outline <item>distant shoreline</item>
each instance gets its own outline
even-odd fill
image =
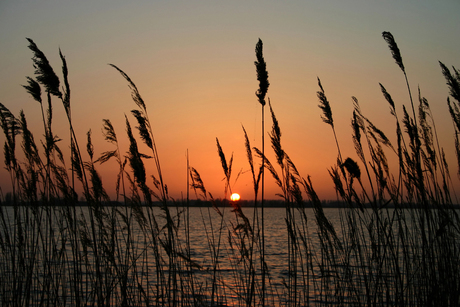
[[[233,201],[218,199],[213,201],[193,200],[189,200],[188,206],[186,200],[174,201],[168,201],[168,207],[198,208],[217,207],[221,208],[226,207],[232,208],[236,203],[242,207],[240,208],[254,208],[254,201],[242,200],[234,203]],[[322,201],[322,208],[341,209],[350,208],[345,202],[335,201]],[[264,200],[264,208],[285,208],[286,206],[284,201],[280,200]],[[103,202],[101,206],[106,207],[114,206],[119,207],[128,206],[118,201],[111,201],[109,202]],[[414,204],[405,204],[400,207],[406,209],[420,209],[424,207]],[[66,204],[62,201],[57,201],[52,205],[59,207],[66,207],[71,205]],[[304,201],[302,205],[303,208],[312,208],[314,207],[312,203],[308,201]],[[86,201],[78,201],[75,206],[84,207],[88,206]],[[156,201],[151,205],[154,207],[161,207],[163,203]],[[0,206],[13,206],[12,202],[1,202]],[[380,208],[381,209],[387,208],[391,209],[395,208],[394,204],[389,204]],[[362,208],[367,208],[365,209],[373,208],[372,204],[364,204]],[[452,208],[459,210],[460,208],[460,204],[454,204]],[[290,207],[295,208],[299,207],[296,203],[292,203]],[[258,207],[261,208],[261,202],[258,200]],[[43,204],[39,204],[39,206],[48,206]],[[359,209],[358,205],[353,207]],[[140,206],[147,206],[145,203]],[[29,206],[27,205],[19,205],[22,206]],[[432,208],[436,210],[436,207]]]

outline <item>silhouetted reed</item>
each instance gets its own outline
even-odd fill
[[[337,150],[337,159],[328,170],[337,195],[343,206],[339,208],[339,221],[332,222],[309,177],[303,177],[283,147],[281,128],[270,99],[266,99],[269,81],[260,38],[256,45],[257,98],[262,107],[262,149],[252,147],[244,126],[245,150],[249,165],[254,193],[252,214],[238,202],[228,202],[227,195],[231,194],[232,180],[233,155],[228,160],[217,137],[217,151],[224,174],[224,200],[215,199],[207,189],[198,171],[187,163],[187,189],[193,189],[196,199],[207,205],[199,208],[201,224],[191,226],[189,192],[185,201],[170,198],[162,173],[159,155],[146,105],[135,83],[123,70],[111,64],[127,82],[136,108],[130,112],[137,123],[137,137],[127,114],[124,125],[129,148],[124,152],[119,143],[120,138],[109,119],[103,119],[102,132],[105,139],[114,148],[97,156],[90,129],[86,135],[86,152],[81,152],[72,122],[67,63],[61,52],[63,86],[44,54],[29,38],[36,78],[27,77],[24,88],[40,106],[44,131],[38,147],[23,111],[16,117],[0,102],[0,125],[5,136],[4,161],[13,190],[0,199],[0,298],[2,306],[44,305],[199,306],[275,306],[336,305],[447,306],[460,304],[460,275],[459,258],[460,220],[457,207],[458,203],[444,150],[438,139],[435,122],[428,100],[418,90],[418,109],[414,103],[401,53],[391,33],[383,31],[383,37],[405,78],[412,110],[411,116],[404,105],[398,106],[382,83],[379,87],[395,121],[395,130],[388,135],[363,114],[357,98],[352,96],[351,137],[357,157],[343,157],[332,117],[333,105],[327,98],[319,77],[317,94],[322,120],[332,128]],[[269,172],[279,190],[277,194],[283,202],[287,255],[282,278],[274,277],[265,245],[265,226],[264,169]],[[458,172],[460,177],[460,75],[453,66],[453,74],[443,63],[439,62],[451,96],[446,102],[454,127],[454,147],[458,160]],[[59,146],[62,141],[53,131],[53,111],[56,99],[62,103],[68,120],[70,157],[65,157]],[[117,203],[111,202],[98,170],[98,164],[115,162],[117,170],[115,189]],[[275,160],[272,164],[264,151],[264,107],[268,102],[272,123],[269,137]],[[204,259],[197,258],[191,243],[192,226],[203,228]],[[148,154],[140,152],[138,138],[152,151]],[[154,175],[146,168],[145,159],[154,160]],[[82,190],[83,203],[79,203],[77,190]],[[394,159],[398,167],[391,167]]]
[[[257,79],[259,82],[259,89],[255,92],[261,107],[262,136],[261,134],[262,160],[262,166],[265,165],[265,128],[265,121],[264,108],[266,103],[265,98],[268,88],[270,84],[268,80],[268,73],[266,69],[266,64],[263,55],[263,41],[259,38],[255,48],[256,58],[258,59],[254,63],[256,67]],[[264,166],[261,169],[261,234],[261,259],[262,281],[262,305],[265,304],[265,258],[265,232],[264,209],[264,193],[265,181]],[[253,204],[257,207],[257,201]]]

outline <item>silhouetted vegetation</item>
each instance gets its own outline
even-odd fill
[[[413,100],[401,53],[391,33],[383,31],[383,37],[406,80],[412,114],[403,106],[401,115],[389,92],[380,84],[381,90],[393,116],[395,144],[363,114],[357,98],[353,97],[354,110],[351,116],[352,138],[357,157],[343,157],[333,121],[333,109],[319,78],[317,95],[323,121],[332,128],[337,148],[337,159],[329,172],[337,194],[336,202],[321,201],[315,191],[311,178],[302,176],[283,147],[281,129],[272,104],[266,97],[269,85],[261,39],[256,45],[257,98],[262,107],[262,149],[252,148],[244,126],[245,147],[254,187],[254,200],[235,202],[212,197],[196,168],[188,167],[190,186],[197,199],[174,200],[168,193],[146,104],[134,82],[122,69],[110,64],[127,82],[136,107],[131,112],[137,124],[138,139],[127,116],[125,130],[130,145],[125,154],[119,146],[119,136],[109,119],[103,119],[103,135],[113,148],[96,157],[90,130],[86,137],[86,154],[75,134],[71,114],[71,93],[65,57],[60,53],[63,85],[44,54],[32,40],[28,39],[36,76],[27,78],[26,90],[39,105],[43,123],[42,139],[37,143],[22,110],[17,118],[0,102],[0,123],[5,136],[4,161],[13,189],[0,200],[0,298],[2,306],[50,305],[191,306],[270,306],[341,305],[454,306],[460,304],[460,222],[456,197],[444,150],[439,141],[428,100],[418,93],[418,106]],[[285,211],[287,254],[284,278],[280,282],[271,273],[265,247],[265,211],[266,207],[282,207]],[[454,127],[453,147],[458,157],[458,173],[460,177],[460,74],[454,67],[452,72],[439,62],[450,93],[447,104]],[[196,258],[191,242],[190,208],[199,208],[207,250],[206,259]],[[63,106],[68,120],[70,157],[65,157],[59,146],[61,141],[53,132],[53,110],[57,102]],[[103,163],[115,163],[118,170],[116,182],[116,199],[111,201],[96,168]],[[272,125],[268,135],[276,161],[270,162],[264,152],[264,105],[269,107]],[[225,178],[225,191],[231,193],[232,163],[216,138],[217,148]],[[280,201],[264,200],[264,170],[268,171],[278,186]],[[340,209],[340,223],[332,223],[323,210],[332,207]],[[145,159],[153,159],[155,166],[154,174],[148,173],[144,164]],[[396,157],[398,169],[389,169],[388,156]],[[138,140],[151,149],[148,154],[139,152]],[[82,201],[78,201],[77,186],[82,190]],[[313,216],[307,214],[307,208],[312,208]]]

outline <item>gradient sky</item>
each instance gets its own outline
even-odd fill
[[[252,198],[252,185],[244,145],[243,124],[253,146],[260,147],[260,106],[255,95],[258,85],[254,64],[255,56],[254,49],[258,39],[262,38],[270,85],[268,94],[282,130],[282,144],[303,177],[309,176],[322,199],[335,199],[333,185],[327,170],[336,162],[337,152],[331,129],[321,121],[317,96],[317,76],[321,80],[332,107],[333,115],[343,156],[356,159],[352,144],[350,123],[353,107],[351,96],[357,96],[363,113],[395,143],[395,126],[387,103],[380,92],[379,81],[389,90],[401,113],[402,104],[410,105],[403,74],[395,63],[381,35],[382,31],[390,31],[398,42],[415,99],[418,86],[431,105],[441,143],[445,149],[454,183],[458,187],[456,159],[453,147],[453,129],[446,103],[448,92],[438,62],[459,67],[460,43],[458,37],[460,4],[457,0],[377,1],[123,1],[2,0],[0,6],[0,100],[16,115],[23,109],[37,141],[43,135],[40,108],[21,86],[34,71],[26,37],[31,38],[46,55],[60,77],[59,47],[67,59],[71,92],[72,115],[81,147],[86,141],[86,132],[91,128],[96,154],[113,148],[102,139],[102,119],[110,118],[122,142],[122,150],[127,151],[124,117],[126,113],[134,127],[135,122],[129,111],[135,108],[126,81],[108,63],[115,64],[131,77],[145,100],[154,131],[165,180],[173,197],[180,198],[186,192],[186,150],[189,152],[190,165],[199,171],[208,190],[216,197],[224,197],[224,183],[215,141],[217,136],[227,157],[234,153],[233,174],[244,171],[232,188],[244,198]],[[63,139],[60,145],[65,151],[68,147],[68,128],[61,105],[56,100],[53,132]],[[116,168],[115,161],[98,167],[109,195],[114,195]],[[0,169],[0,185],[4,194],[10,188],[7,172]],[[266,198],[276,198],[273,180],[267,175]],[[266,147],[267,157],[275,162],[268,141]],[[270,130],[271,122],[267,109],[266,130]],[[148,163],[150,173],[154,167]]]

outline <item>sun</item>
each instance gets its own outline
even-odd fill
[[[230,198],[232,201],[236,201],[240,200],[240,195],[237,193],[233,193]]]

